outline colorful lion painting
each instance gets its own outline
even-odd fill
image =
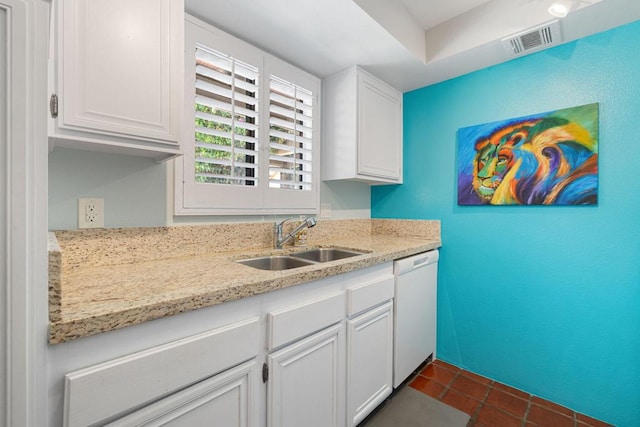
[[[597,205],[598,175],[598,103],[504,121],[463,128],[458,131],[458,205]]]

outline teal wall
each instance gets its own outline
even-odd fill
[[[441,219],[443,246],[441,252],[438,305],[438,358],[619,426],[640,426],[640,192],[635,181],[640,178],[640,21],[629,25],[404,94],[404,185],[372,187],[372,218]],[[596,102],[600,104],[599,195],[598,206],[582,207],[460,207],[456,200],[456,131],[462,127]]]

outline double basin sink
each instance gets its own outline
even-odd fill
[[[292,253],[288,255],[273,255],[246,259],[237,261],[238,263],[262,270],[285,270],[295,268],[357,256],[364,253],[356,251],[339,248],[316,248],[313,249]]]

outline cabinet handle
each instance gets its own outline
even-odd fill
[[[262,377],[263,383],[266,383],[268,379],[269,371],[269,369],[267,363],[263,363],[262,372]]]
[[[57,118],[58,114],[58,98],[56,94],[52,94],[50,100],[50,105],[49,105],[52,118]]]

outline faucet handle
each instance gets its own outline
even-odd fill
[[[295,217],[288,217],[278,222],[277,220],[276,225],[275,223],[276,227],[282,227],[284,224],[286,222],[293,219]]]

